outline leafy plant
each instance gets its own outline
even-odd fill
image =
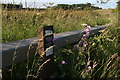
[[[62,78],[77,79],[75,78],[80,79],[86,78],[89,79],[118,79],[120,77],[119,74],[120,70],[118,69],[119,67],[119,51],[120,53],[119,47],[120,47],[118,35],[119,32],[116,32],[120,30],[118,27],[110,27],[110,26],[100,32],[103,32],[99,35],[93,36],[95,37],[90,37],[87,42],[89,43],[86,43],[86,34],[84,34],[80,42],[74,46],[74,49],[71,45],[71,47],[67,47],[66,49],[62,49],[57,59],[58,65],[59,65],[57,70],[55,74],[55,76]],[[61,61],[63,60],[68,64],[61,64]],[[111,34],[113,35],[108,35]],[[87,29],[86,31],[88,31]],[[114,32],[111,32],[112,31]]]

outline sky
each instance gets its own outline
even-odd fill
[[[104,9],[113,8],[117,7],[116,6],[116,4],[117,0],[111,0],[106,4],[104,4],[98,3],[96,2],[101,0],[1,0],[3,1],[0,0],[0,2],[5,3],[13,3],[13,2],[14,1],[14,3],[17,3],[17,4],[21,2],[23,5],[24,8],[25,6],[25,1],[27,3],[27,7],[29,7],[33,8],[35,6],[37,8],[43,7],[43,4],[47,3],[51,3],[49,2],[56,4],[78,4],[85,3],[89,3],[96,4],[94,5],[102,8]],[[34,1],[35,1],[35,5],[34,6]],[[105,1],[106,1],[107,0],[105,0]]]

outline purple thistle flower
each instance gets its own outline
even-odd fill
[[[82,37],[82,40],[86,39],[84,38],[86,37]]]
[[[89,34],[90,32],[91,27],[89,26],[87,26],[86,30],[86,34]]]
[[[76,48],[80,46],[77,44],[73,46],[75,47],[73,48]]]
[[[90,32],[91,31],[87,31],[86,34],[89,34]]]
[[[86,47],[86,44],[84,42],[83,47]]]
[[[83,41],[80,41],[79,44],[81,47],[83,45]]]
[[[86,34],[84,34],[83,37],[86,37]]]
[[[82,38],[83,39],[87,38],[87,35],[85,33]]]
[[[91,69],[91,66],[88,66],[88,69]]]
[[[90,71],[86,70],[85,70],[86,73]]]
[[[67,64],[63,59],[61,63],[62,64]]]
[[[87,42],[87,40],[84,40],[84,42]]]
[[[91,27],[89,26],[86,27],[89,29],[91,29]]]
[[[86,32],[90,32],[90,28],[89,30],[87,27]]]

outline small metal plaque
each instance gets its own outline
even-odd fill
[[[46,53],[46,56],[48,56],[52,54],[53,54],[53,48],[54,50],[53,45],[53,26],[45,26],[45,27],[38,29],[38,53],[40,56],[44,56]]]
[[[45,27],[44,28],[44,33],[45,35],[44,40],[45,48],[46,56],[48,56],[52,54],[53,54],[53,26],[47,26]]]

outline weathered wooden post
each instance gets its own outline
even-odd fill
[[[43,58],[43,62],[42,60],[41,65],[44,64],[43,66],[41,71],[40,72],[40,78],[41,76],[44,80],[44,78],[49,78],[53,73],[55,69],[54,70],[55,66],[54,59],[54,55],[53,51],[54,47],[52,46],[54,46],[53,41],[53,26],[45,26],[45,27],[38,29],[38,54]],[[46,60],[47,62],[45,64],[44,63]]]
[[[39,28],[38,31],[38,53],[41,57],[45,56],[49,56],[49,55],[53,54],[53,45],[54,47],[53,42],[53,26],[44,26],[46,27]]]
[[[37,50],[38,54],[42,57],[45,53],[44,52],[44,28],[39,28],[38,31],[38,48]]]

